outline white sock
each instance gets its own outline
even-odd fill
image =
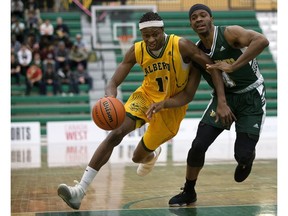
[[[88,187],[91,183],[95,177],[98,172],[94,169],[88,166],[87,167],[84,173],[80,182],[81,187],[83,188],[85,193],[86,193]]]

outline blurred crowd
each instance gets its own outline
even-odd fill
[[[80,94],[79,85],[84,84],[88,85],[89,89],[88,91],[92,89],[93,85],[93,80],[87,70],[88,56],[88,50],[80,32],[73,37],[70,34],[70,28],[60,15],[53,26],[50,19],[42,19],[40,8],[36,0],[29,0],[25,1],[19,0],[12,0],[11,5],[11,77],[16,85],[26,85],[25,95],[30,95],[34,86],[36,86],[40,95],[53,94],[55,95],[60,94],[64,96],[67,94],[71,95]],[[63,85],[68,85],[68,91],[63,91]],[[52,92],[47,91],[47,86],[52,86]]]

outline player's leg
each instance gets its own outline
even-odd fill
[[[146,107],[149,107],[149,101],[141,91],[141,88],[133,92],[125,104],[126,117],[122,125],[118,128],[110,132],[106,138],[102,142],[96,150],[89,163],[83,175],[79,184],[77,184],[73,187],[68,186],[64,184],[59,185],[58,190],[58,195],[71,207],[75,209],[79,209],[82,200],[88,187],[95,177],[97,173],[100,169],[109,159],[112,153],[115,146],[117,146],[128,133],[143,125],[147,119],[144,111],[142,110]]]
[[[234,105],[236,108],[237,116],[237,121],[235,122],[235,126],[237,135],[234,148],[234,156],[238,164],[235,170],[234,176],[235,182],[241,182],[245,180],[250,174],[255,156],[255,148],[260,136],[262,126],[264,122],[266,113],[266,101],[264,97],[265,95],[265,89],[263,85],[260,85],[258,88],[242,94],[234,96]]]
[[[235,153],[234,156],[238,164],[235,170],[234,177],[235,181],[238,182],[243,182],[249,175],[252,169],[253,162],[255,158],[255,148],[257,143],[259,139],[259,136],[251,134],[243,133],[237,133],[234,150]]]
[[[192,145],[188,153],[187,159],[186,176],[186,181],[183,188],[180,189],[184,190],[179,194],[173,197],[169,201],[169,206],[173,207],[184,206],[194,203],[197,199],[197,195],[195,189],[196,182],[199,174],[201,170],[204,165],[206,152],[209,147],[223,130],[222,128],[218,128],[207,124],[202,122],[200,122],[198,126],[197,133],[195,138],[192,143]]]
[[[75,186],[69,186],[65,184],[60,184],[58,187],[58,194],[71,208],[75,209],[79,209],[83,198],[86,192],[88,187],[91,183],[102,166],[107,163],[113,151],[114,147],[118,145],[127,134],[135,129],[136,121],[127,116],[126,117],[122,125],[118,128],[110,132],[106,138],[102,142],[98,147],[94,153],[88,165],[85,170],[79,184],[77,181]]]
[[[163,121],[162,117],[160,113],[155,113],[157,114],[154,114],[153,118],[150,122],[148,127],[143,136],[141,140],[134,151],[132,160],[136,163],[140,163],[137,169],[137,174],[140,176],[144,176],[151,172],[161,152],[161,144],[167,141],[171,137],[172,137],[170,130],[168,129]]]
[[[179,194],[172,197],[169,201],[169,205],[173,207],[176,206],[185,206],[191,204],[197,200],[197,195],[195,191],[195,187],[198,176],[201,170],[204,165],[205,157],[206,152],[209,147],[217,137],[224,129],[220,121],[215,122],[216,112],[218,102],[216,97],[212,97],[208,105],[198,126],[197,132],[187,156],[186,177],[186,181],[183,188],[180,189],[184,190]]]
[[[99,171],[102,166],[106,164],[110,157],[113,151],[114,147],[115,147],[120,144],[120,143],[125,136],[132,131],[135,130],[135,124],[136,124],[135,120],[131,119],[130,117],[126,116],[124,121],[122,125],[118,128],[110,132],[104,140],[103,140],[94,153],[88,165],[89,166],[98,171]]]
[[[161,147],[160,145],[156,148],[153,150],[148,149],[145,144],[142,138],[138,145],[137,146],[134,152],[132,160],[136,163],[140,163],[137,169],[137,174],[140,176],[144,176],[151,172],[161,152]]]
[[[180,124],[184,117],[186,112],[186,106],[181,107],[174,109],[168,109],[164,111],[154,114],[144,135],[134,152],[133,161],[137,163],[140,163],[137,170],[137,174],[140,176],[144,176],[151,172],[161,152],[161,145],[172,138],[176,135],[179,129]]]
[[[159,153],[159,150],[155,149],[154,150],[148,149],[144,143],[143,138],[142,138],[136,147],[134,151],[132,161],[135,163],[147,163],[154,159],[155,157],[159,156],[159,155],[161,151]],[[157,150],[157,152],[155,151]]]

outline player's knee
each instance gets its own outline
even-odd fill
[[[109,145],[116,146],[120,144],[125,135],[123,132],[123,131],[117,129],[112,131],[111,131],[109,135],[108,135],[106,139],[107,139],[108,146]]]
[[[189,151],[188,154],[187,160],[187,164],[192,167],[202,167],[204,164],[205,158],[205,154],[207,149],[204,144],[200,139],[195,138],[192,144],[192,146]]]
[[[206,153],[207,149],[205,142],[206,141],[197,137],[193,140],[192,145],[191,151],[193,155],[193,156],[200,155],[204,155]]]

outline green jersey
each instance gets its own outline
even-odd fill
[[[264,83],[264,79],[260,72],[258,63],[256,58],[245,65],[239,69],[230,73],[221,72],[225,86],[225,93],[244,93],[252,90]],[[207,50],[203,45],[201,40],[196,43],[198,47],[206,53],[215,63],[220,61],[224,61],[230,64],[234,62],[245,52],[246,48],[240,49],[236,49],[230,46],[226,40],[224,36],[224,32],[225,28],[224,26],[215,26],[213,42],[211,49]],[[214,89],[214,87],[211,76],[207,72],[202,69],[200,69],[202,75],[212,88]]]

